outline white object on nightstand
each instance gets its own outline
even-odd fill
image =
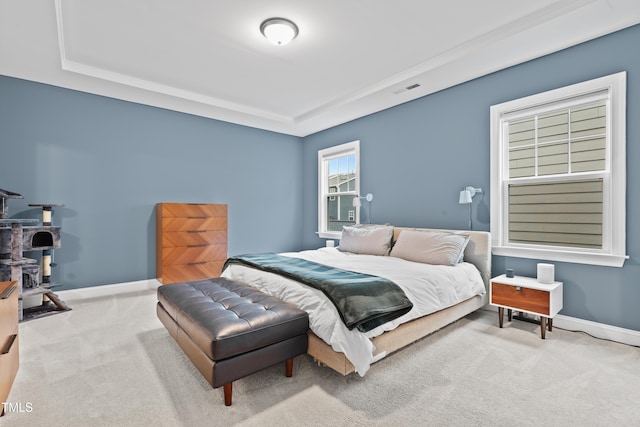
[[[550,284],[555,281],[555,268],[553,264],[539,263],[537,265],[537,280],[542,283]]]

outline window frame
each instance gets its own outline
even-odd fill
[[[491,106],[490,110],[491,184],[491,215],[490,226],[492,238],[492,253],[496,255],[607,266],[622,267],[624,260],[628,258],[626,254],[626,71],[549,91]],[[599,250],[510,243],[508,239],[508,172],[507,141],[504,129],[505,120],[512,120],[523,111],[530,110],[532,114],[540,110],[560,108],[564,105],[583,104],[586,97],[606,91],[607,121],[607,155],[605,171],[601,172],[604,178],[603,187],[603,247]],[[558,175],[549,177],[537,177],[533,179],[524,179],[518,182],[532,181],[541,182],[548,180],[561,180],[566,178]]]
[[[347,195],[357,196],[360,192],[360,140],[355,140],[345,143],[324,149],[318,151],[318,229],[317,233],[320,238],[334,239],[338,239],[342,236],[340,231],[327,231],[327,201],[329,197],[337,197]],[[347,156],[350,155],[355,155],[355,191],[329,193],[328,184],[328,161],[335,158]],[[355,213],[355,222],[359,225],[360,207],[354,207]]]

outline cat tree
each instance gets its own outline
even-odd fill
[[[20,194],[0,189],[0,281],[16,281],[19,292],[19,320],[34,318],[71,309],[50,289],[54,286],[51,282],[51,267],[55,265],[53,261],[53,250],[60,247],[60,235],[61,227],[52,225],[52,208],[64,206],[60,204],[28,204],[33,207],[42,207],[42,225],[35,225],[38,219],[26,219],[8,218],[8,212],[7,199],[23,199]],[[24,309],[25,298],[40,297],[41,305]],[[41,251],[41,264],[35,259],[25,257],[24,252]]]

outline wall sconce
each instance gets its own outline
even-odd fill
[[[357,196],[359,195],[354,196],[353,202],[353,206],[355,207],[359,207],[361,206],[361,202],[360,199],[365,199],[370,205],[370,203],[373,199],[373,194],[371,193],[369,193],[365,196]]]
[[[371,223],[371,202],[373,199],[373,195],[372,193],[368,193],[367,195],[363,197],[358,195],[354,196],[352,204],[353,204],[353,206],[357,208],[361,206],[361,199],[365,199],[368,203],[368,222]]]
[[[482,193],[481,188],[476,188],[471,186],[467,186],[461,191],[459,195],[459,204],[469,204],[469,229],[472,230],[472,200],[474,196],[478,193]]]

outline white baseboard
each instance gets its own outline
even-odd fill
[[[56,292],[62,300],[67,301],[107,296],[113,296],[114,294],[131,292],[155,289],[161,285],[161,283],[155,279],[144,280],[105,285],[67,290]]]
[[[586,320],[562,315],[556,315],[553,319],[553,327],[566,330],[584,332],[598,338],[610,340],[624,344],[640,347],[640,331],[632,330]],[[497,307],[488,305],[483,309],[497,312]]]
[[[574,331],[581,331],[598,338],[606,339],[626,344],[640,347],[640,331],[632,330],[604,324],[567,316],[561,315],[557,315],[553,320],[553,327]]]

